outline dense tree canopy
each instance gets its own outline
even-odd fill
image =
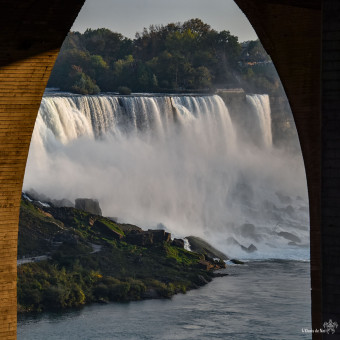
[[[199,19],[192,19],[182,23],[171,23],[167,25],[152,25],[140,33],[136,33],[136,38],[132,40],[104,28],[94,30],[88,29],[82,34],[78,32],[70,32],[65,40],[47,86],[60,88],[62,90],[85,94],[95,94],[101,91],[108,92],[114,92],[123,87],[136,91],[144,92],[191,91],[210,91],[215,88],[256,86],[257,90],[269,92],[278,87],[278,78],[268,56],[259,41],[239,43],[238,38],[227,31],[218,32]]]

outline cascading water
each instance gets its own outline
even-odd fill
[[[262,136],[262,140],[265,147],[272,147],[272,140],[271,119],[271,115],[269,97],[268,95],[247,95],[246,98],[247,102],[250,103],[253,112],[255,116],[254,122],[258,124],[260,128],[259,135]]]
[[[247,96],[247,101],[254,115],[254,125],[258,126],[260,133],[260,146],[240,139],[225,104],[219,96],[125,96],[105,95],[100,96],[46,95],[42,101],[32,139],[23,190],[33,189],[55,199],[85,197],[98,198],[105,215],[146,227],[165,227],[178,237],[193,235],[201,236],[231,256],[261,258],[308,258],[308,216],[306,200],[306,187],[302,160],[272,147],[272,140],[269,99],[267,95],[257,95]],[[252,243],[258,250],[250,254],[245,251]],[[289,239],[296,236],[295,242]]]

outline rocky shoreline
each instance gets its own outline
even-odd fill
[[[78,201],[77,206],[92,212],[70,207],[58,207],[50,202],[44,203],[24,193],[22,199],[20,213],[18,256],[22,259],[18,270],[18,312],[39,312],[77,307],[94,302],[127,301],[161,298],[171,298],[174,294],[183,293],[191,289],[195,289],[210,282],[214,277],[228,274],[216,271],[225,268],[225,255],[197,237],[188,237],[195,251],[185,250],[183,239],[172,239],[171,234],[161,229],[144,231],[139,226],[118,223],[99,214],[100,207],[88,201]],[[37,263],[35,259],[42,259]]]

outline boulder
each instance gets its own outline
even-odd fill
[[[102,216],[102,212],[100,207],[99,204],[98,200],[91,199],[85,198],[77,198],[75,201],[75,208],[81,210],[88,212],[92,214],[98,215]]]
[[[257,251],[257,249],[255,245],[251,244],[247,247],[241,244],[235,239],[232,237],[230,237],[227,239],[227,243],[231,245],[235,245],[238,246],[244,251],[248,253],[251,253]]]
[[[100,221],[101,220],[96,220],[93,225],[93,230],[96,230],[108,238],[112,238],[118,240],[119,240],[123,238],[123,235],[119,233],[111,228],[106,224]]]
[[[184,240],[175,238],[171,243],[171,245],[177,247],[185,249],[184,248]]]
[[[147,233],[152,233],[153,235],[153,239],[154,243],[170,242],[171,240],[171,234],[167,232],[164,230],[156,230],[148,229]]]
[[[255,245],[251,244],[247,247],[246,247],[242,245],[241,246],[242,250],[246,251],[248,253],[252,253],[256,251],[257,251],[257,249]]]
[[[120,228],[121,229],[123,230],[125,234],[133,233],[137,233],[142,232],[142,229],[139,227],[135,225],[129,224],[119,224]]]
[[[226,268],[226,263],[221,259],[218,260],[210,257],[206,254],[204,255],[204,259],[200,260],[199,264],[203,264],[202,269],[210,270],[212,269],[217,270],[221,269]],[[207,265],[208,262],[211,265]],[[203,267],[206,266],[206,268]]]
[[[135,233],[131,233],[126,236],[126,242],[134,245],[141,246],[149,246],[153,245],[154,241],[153,240],[153,235],[152,233],[144,232],[137,232]]]
[[[220,259],[221,260],[216,261],[218,260],[215,260],[215,269],[224,269],[226,268],[226,264],[225,261],[224,261]]]
[[[186,237],[190,245],[191,250],[200,254],[207,255],[212,258],[218,258],[224,260],[228,260],[228,257],[223,253],[215,248],[207,242],[202,239],[198,237],[192,236],[190,236]]]
[[[237,259],[231,259],[230,262],[234,264],[242,265],[245,264],[244,262]]]
[[[159,244],[165,242],[170,242],[171,240],[171,234],[166,232],[163,230],[153,230],[149,229],[148,231],[132,230],[130,232],[126,237],[126,242],[136,245],[141,246],[150,246],[155,244]]]
[[[198,263],[198,267],[201,269],[205,270],[209,270],[213,268],[214,266],[209,262],[205,260],[200,260]]]
[[[285,231],[277,233],[277,235],[286,239],[292,242],[299,243],[301,243],[301,239],[295,235],[291,233],[287,232],[283,232]]]

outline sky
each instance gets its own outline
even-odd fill
[[[231,34],[238,36],[240,42],[244,41],[257,39],[256,34],[247,19],[238,7],[233,0],[87,0],[77,18],[71,30],[83,32],[88,28],[108,28],[115,32],[118,32],[130,38],[134,38],[136,32],[142,32],[144,27],[148,28],[152,24],[161,24],[165,25],[171,22],[183,22],[192,18],[199,18],[210,25],[214,29],[218,31],[225,30],[229,30]]]

